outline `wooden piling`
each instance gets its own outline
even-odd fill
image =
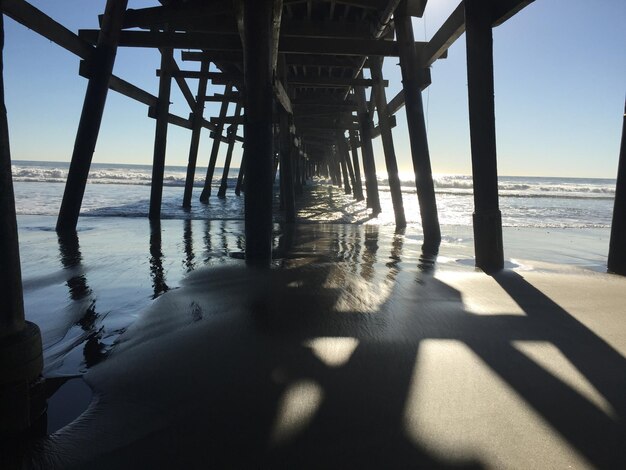
[[[372,121],[368,111],[364,87],[355,87],[355,91],[358,107],[358,116],[360,128],[361,148],[365,178],[365,182],[367,197],[367,206],[372,209],[373,215],[378,215],[381,211],[375,163],[372,142]]]
[[[273,38],[272,30],[274,2],[270,0],[243,0],[243,27],[245,101],[246,112],[244,136],[246,157],[245,162],[246,183],[245,198],[245,227],[246,243],[245,254],[247,263],[255,265],[268,266],[271,260],[272,248],[272,214],[273,182],[272,178],[273,150],[272,116],[273,104],[273,90],[272,86],[273,68],[272,58]]]
[[[405,13],[406,2],[397,9],[394,19],[399,50],[408,131],[409,135],[412,160],[415,176],[416,188],[424,237],[422,249],[426,254],[436,254],[439,249],[441,237],[428,144],[421,90],[423,79],[423,68],[414,45],[415,43],[411,17]]]
[[[342,158],[346,165],[352,188],[352,193],[356,199],[356,183],[354,171],[349,152],[348,147],[346,140],[345,134],[341,131],[338,135],[338,144],[340,153]]]
[[[356,132],[352,130],[349,131],[349,137],[352,157],[354,172],[355,182],[354,186],[355,190],[355,198],[359,201],[364,199],[361,176],[359,161],[358,148],[358,144],[356,134]]]
[[[339,144],[335,147],[337,148],[337,156],[341,168],[341,172],[343,180],[344,186],[344,190],[345,194],[352,194],[352,190],[349,177],[346,161],[343,154],[340,149]]]
[[[622,275],[626,275],[626,105],[625,103],[619,161],[612,222],[608,261],[608,271]]]
[[[200,197],[200,202],[207,204],[211,191],[211,186],[223,132],[224,126],[224,120],[228,111],[229,101],[223,101],[220,108],[218,120],[214,133],[214,137],[206,175],[202,191]],[[232,84],[227,84],[225,90],[225,95],[231,94],[232,90]]]
[[[195,107],[193,111],[192,120],[192,133],[184,192],[182,205],[186,208],[191,207],[191,201],[197,161],[201,131],[203,123],[204,97],[206,95],[208,79],[201,75],[198,85],[198,90]],[[210,61],[202,61],[200,73],[209,73]]]
[[[171,48],[161,48],[161,74],[159,84],[159,92],[156,110],[156,119],[152,174],[150,202],[149,219],[153,221],[160,220],[166,151],[167,141],[168,120],[170,99],[172,73],[171,66],[173,59],[173,52]]]
[[[390,190],[396,225],[398,229],[406,227],[406,219],[403,204],[399,174],[390,122],[390,117],[387,106],[387,102],[385,88],[383,84],[382,63],[382,58],[374,57],[370,57],[369,61],[371,74],[375,82],[372,93],[374,93],[384,154],[388,177],[388,182]]]
[[[292,159],[293,153],[293,138],[291,132],[292,117],[284,109],[280,109],[280,170],[282,198],[285,212],[285,222],[290,223],[295,222],[296,216],[293,165]]]
[[[0,13],[0,254],[0,298],[2,302],[0,315],[0,441],[7,437],[16,435],[30,427],[38,417],[30,395],[31,384],[40,374],[43,366],[41,337],[39,329],[35,324],[25,321],[16,211],[12,177],[8,123],[4,92],[3,69],[4,22]]]
[[[235,123],[230,125],[227,131],[227,141],[228,145],[220,187],[217,194],[218,198],[223,199],[225,198],[225,194],[228,186],[227,184],[230,167],[236,139],[236,135],[238,127],[238,123]],[[235,110],[235,116],[239,117],[241,113],[241,105],[238,103]]]
[[[90,167],[97,140],[116,54],[120,30],[127,4],[127,0],[107,0],[102,23],[102,28],[99,34],[96,47],[88,63],[90,75],[80,119],[64,193],[56,227],[57,231],[75,230],[77,225]]]
[[[245,151],[245,143],[244,145],[244,149],[242,155],[238,176],[235,189],[235,195],[240,196],[243,186],[244,179],[245,159],[246,152]]]
[[[473,215],[476,265],[487,272],[501,270],[504,265],[501,214],[499,209],[494,102],[493,51],[491,1],[485,0],[465,0],[466,39],[470,129],[475,211]]]

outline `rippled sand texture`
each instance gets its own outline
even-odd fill
[[[110,234],[136,230],[134,240],[112,249],[109,258],[101,253],[106,235],[79,234],[81,244],[61,242],[57,256],[58,268],[31,282],[29,289],[65,289],[68,305],[94,305],[94,328],[110,332],[110,345],[103,344],[103,358],[90,366],[81,363],[94,398],[86,413],[39,444],[25,456],[37,468],[607,468],[624,468],[626,399],[626,279],[582,269],[508,261],[511,269],[493,277],[474,270],[463,233],[443,244],[441,265],[419,259],[420,235],[400,234],[374,226],[302,225],[294,229],[277,228],[275,266],[270,270],[248,269],[238,257],[241,248],[236,225],[194,223],[191,232],[184,221],[172,221],[150,231],[145,221],[110,222]],[[65,325],[44,329],[44,341],[76,322],[66,310]],[[34,250],[38,239],[49,250],[45,234],[30,237]],[[83,249],[77,263],[76,248]],[[134,306],[125,314],[125,303]]]

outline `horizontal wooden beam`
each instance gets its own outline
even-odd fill
[[[60,24],[39,10],[23,0],[2,0],[0,4],[1,11],[12,19],[81,58],[87,60],[91,57],[94,47]],[[156,106],[157,97],[112,74],[108,84],[110,89],[149,106]],[[88,78],[88,67],[81,62],[81,76]]]
[[[214,95],[206,96],[201,99],[206,102],[224,102],[226,101],[235,103],[242,102],[243,99],[241,94],[237,93],[232,93],[227,95],[215,93]]]
[[[243,63],[243,54],[241,50],[238,51],[231,51],[227,52],[221,51],[201,52],[193,51],[181,51],[181,61],[203,61],[218,62]]]
[[[372,79],[363,79],[324,77],[296,76],[291,75],[287,81],[291,86],[322,87],[337,87],[360,86],[370,87],[378,83]],[[382,80],[383,86],[388,87],[389,81],[387,80]]]
[[[171,26],[175,23],[183,20],[197,18],[206,18],[223,14],[232,13],[233,9],[231,0],[223,0],[219,1],[214,1],[207,5],[203,5],[196,3],[189,5],[182,3],[175,6],[161,6],[136,9],[128,9],[125,13],[122,29],[138,27],[141,28],[150,28],[167,24]],[[98,20],[102,21],[102,15],[100,15]]]
[[[277,101],[283,108],[288,114],[293,114],[293,110],[291,100],[281,81],[279,79],[275,79],[273,85],[274,93]]]
[[[446,52],[449,48],[465,31],[465,19],[464,2],[461,2],[444,23],[423,48],[422,55],[422,64],[424,68],[428,67],[438,59],[444,57]],[[492,26],[498,26],[535,0],[500,0],[494,3],[494,11],[493,15]]]
[[[356,102],[350,100],[342,101],[324,101],[321,99],[316,100],[314,99],[292,99],[292,106],[305,107],[309,106],[317,108],[332,108],[338,110],[349,110],[356,111],[358,107]]]
[[[208,51],[241,51],[241,41],[239,35],[193,32],[170,32],[122,31],[120,34],[119,47],[141,47],[152,48],[169,47],[179,49],[202,49]],[[324,38],[292,38],[281,38],[279,45],[279,52],[287,54],[307,54],[361,56],[398,56],[397,42],[385,40],[359,39]],[[93,45],[97,42],[99,30],[79,30],[79,37]],[[416,47],[422,48],[425,43],[417,42]]]
[[[170,113],[168,116],[168,123],[174,125],[188,129],[193,129],[192,121]],[[156,106],[150,106],[148,110],[148,117],[156,119],[157,115]]]
[[[206,78],[210,80],[216,80],[222,82],[242,82],[242,76],[238,75],[220,72],[205,72],[185,70],[176,70],[171,73],[173,78],[186,78],[195,79]],[[156,76],[159,77],[161,76],[161,70],[157,68],[156,72]]]

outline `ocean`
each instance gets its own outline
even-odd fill
[[[609,228],[611,223],[615,183],[615,179],[501,176],[499,180],[500,202],[504,227],[565,228]],[[151,175],[151,166],[122,164],[93,164],[83,204],[82,216],[147,217]],[[15,161],[13,165],[17,211],[19,215],[57,215],[68,170],[68,163]],[[232,169],[228,179],[227,199],[212,198],[209,205],[198,204],[199,188],[191,211],[183,210],[181,203],[187,168],[180,166],[167,166],[165,170],[162,217],[168,219],[243,220],[243,198],[233,195],[238,169]],[[342,195],[340,191],[334,191],[332,198],[327,197],[329,181],[319,181],[311,195],[317,200],[321,195],[326,207],[310,208],[303,202],[300,222],[360,223],[390,225],[394,223],[389,189],[385,175],[379,174],[378,180],[383,213],[375,220],[364,216],[364,205]],[[435,175],[435,187],[441,225],[470,226],[473,209],[472,184],[471,175]],[[404,206],[408,223],[417,226],[421,225],[413,174],[401,174]],[[222,175],[222,168],[216,168],[213,180],[213,196],[217,193]],[[194,186],[201,188],[207,168],[198,168]]]
[[[211,200],[205,205],[197,201],[206,169],[198,168],[192,209],[186,212],[181,206],[186,168],[166,166],[163,199],[163,219],[158,226],[147,221],[151,171],[149,166],[118,164],[93,164],[76,236],[59,237],[54,230],[68,168],[66,163],[15,161],[12,167],[17,209],[26,317],[40,326],[44,338],[45,377],[77,377],[106,358],[128,327],[164,293],[179,288],[193,271],[206,267],[240,265],[244,248],[243,198],[233,194],[238,170],[231,172],[225,200],[215,198],[222,170],[216,169]],[[392,280],[397,272],[413,273],[418,282],[424,265],[421,256],[422,237],[417,199],[411,175],[403,175],[404,205],[409,226],[402,234],[395,231],[389,190],[384,176],[379,177],[382,214],[376,219],[370,218],[364,202],[358,202],[327,181],[319,180],[306,186],[298,205],[298,224],[293,228],[282,224],[277,200],[275,218],[275,266],[289,266],[301,263],[338,263],[381,289],[394,289]],[[593,275],[606,269],[615,180],[605,179],[501,177],[500,184],[506,266],[519,272],[585,270]],[[443,272],[474,270],[471,216],[473,208],[471,177],[439,174],[435,183],[443,240],[434,269]],[[71,413],[59,411],[55,416],[55,403],[50,402],[50,431],[63,426]]]

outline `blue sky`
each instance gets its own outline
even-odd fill
[[[623,0],[537,0],[520,13],[494,30],[496,121],[499,173],[505,175],[616,177],[626,86],[626,4]],[[79,58],[7,18],[5,22],[5,89],[13,159],[69,161],[87,81],[78,76]],[[432,68],[432,84],[423,94],[427,115],[429,141],[433,170],[437,173],[469,174],[471,169],[467,98],[465,44],[463,35],[451,48],[447,59],[437,61]],[[94,161],[151,164],[155,121],[147,117],[147,107],[110,91]],[[104,8],[105,0],[59,0],[54,2],[33,0],[32,4],[72,30],[97,27],[97,16]],[[157,51],[119,49],[114,73],[157,95],[159,57]],[[429,40],[460,0],[430,0],[424,19],[414,19],[415,40]],[[186,165],[191,131],[169,126],[167,164]],[[397,114],[398,126],[393,130],[400,171],[412,171],[404,109]],[[389,100],[399,91],[401,84],[397,60],[386,59],[384,72],[390,83],[387,94]],[[187,104],[174,84],[171,111],[185,117],[189,112]],[[206,165],[211,143],[206,130],[201,140],[199,163]],[[384,171],[384,158],[381,144],[378,138],[375,143],[378,172]],[[157,3],[150,0],[129,0],[129,8],[139,8]],[[206,106],[205,117],[217,114],[216,106]],[[188,80],[193,92],[198,82]],[[193,64],[182,64],[180,68],[192,68]],[[238,165],[239,148],[233,164]],[[225,152],[222,146],[219,164]]]

